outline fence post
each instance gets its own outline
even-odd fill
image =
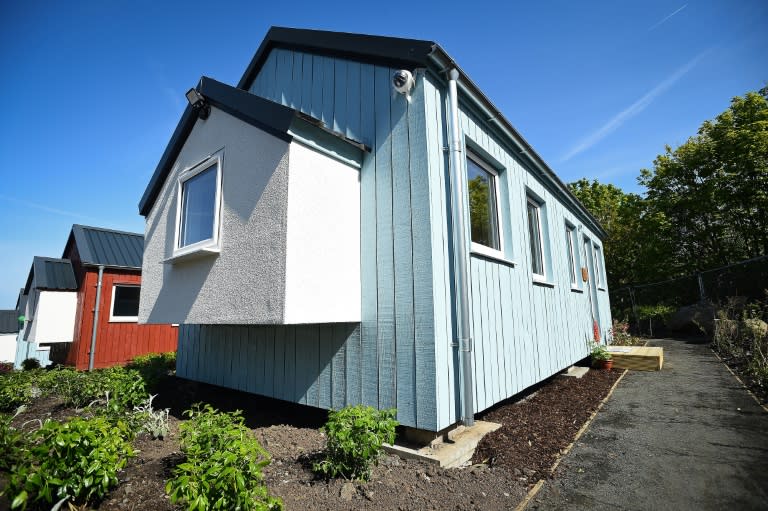
[[[698,272],[697,275],[700,299],[700,303],[702,303],[706,302],[706,294],[704,285],[703,281],[703,277],[701,272]]]

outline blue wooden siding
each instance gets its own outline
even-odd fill
[[[566,220],[574,225],[584,225],[554,197],[530,171],[522,166],[511,148],[494,135],[494,131],[467,107],[462,106],[460,113],[460,128],[466,143],[491,160],[492,165],[501,167],[500,181],[502,230],[505,237],[504,255],[512,264],[473,254],[470,259],[470,283],[473,347],[472,358],[475,381],[475,407],[482,410],[552,375],[587,355],[587,341],[593,337],[588,293],[571,291],[566,240],[563,233]],[[450,318],[451,282],[446,280],[450,249],[446,162],[443,156],[443,139],[432,132],[444,129],[445,98],[438,79],[430,75],[425,82],[427,116],[437,122],[428,125],[429,141],[428,145],[432,195],[433,231],[432,235],[435,299],[435,315]],[[436,359],[439,370],[438,394],[439,424],[449,424],[456,420],[452,391],[454,360],[450,351],[445,352],[440,346],[448,346],[453,326],[436,321]],[[526,214],[526,189],[543,199],[543,224],[548,286],[533,284]],[[607,290],[596,292],[603,336],[608,332],[610,317]],[[583,232],[596,241],[595,235],[582,226]]]
[[[275,48],[251,86],[250,92],[289,106],[322,120],[327,126],[371,147],[361,167],[361,251],[362,319],[360,325],[244,326],[184,326],[180,329],[178,364],[181,376],[325,408],[361,403],[383,408],[396,407],[402,424],[433,430],[443,429],[457,421],[456,371],[457,355],[454,346],[452,248],[447,157],[443,147],[447,139],[445,86],[435,76],[416,70],[417,85],[408,101],[391,90],[390,79],[393,69]],[[505,257],[514,264],[473,255],[470,261],[470,282],[476,410],[482,410],[544,379],[585,356],[593,329],[586,285],[581,292],[571,291],[564,221],[581,228],[580,234],[598,240],[520,162],[488,125],[467,108],[461,108],[460,127],[469,144],[501,169],[501,207]],[[526,214],[526,189],[543,199],[548,278],[552,286],[535,285],[532,281]],[[602,333],[607,333],[610,317],[607,291],[597,291]]]
[[[274,326],[270,327],[186,326],[179,333],[179,375],[245,390],[249,391],[325,408],[361,403],[383,408],[397,408],[400,423],[426,429],[437,429],[435,377],[435,345],[431,240],[430,177],[425,159],[427,132],[424,89],[417,87],[409,99],[392,92],[390,82],[394,69],[279,49],[273,50],[250,88],[250,92],[292,107],[322,120],[327,126],[373,148],[364,158],[361,170],[361,250],[362,322],[352,330],[343,325]],[[227,365],[230,351],[240,359],[234,367]],[[232,375],[224,382],[220,376],[222,370]]]
[[[50,349],[40,349],[40,346],[34,342],[28,342],[21,339],[23,333],[18,336],[14,366],[17,370],[22,368],[22,362],[28,358],[36,358],[40,363],[41,367],[46,367],[51,364],[50,355]]]

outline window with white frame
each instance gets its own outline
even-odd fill
[[[544,246],[542,222],[542,204],[532,197],[528,195],[527,200],[527,215],[532,271],[535,280],[545,280],[546,274],[544,255]]]
[[[604,282],[601,261],[602,259],[601,254],[601,250],[599,246],[595,244],[593,247],[594,271],[595,273],[595,281],[598,288],[604,288]]]
[[[112,289],[112,298],[110,312],[110,321],[115,322],[137,322],[138,318],[139,303],[140,287],[136,285],[119,285],[115,284]]]
[[[569,275],[572,289],[578,287],[578,279],[576,263],[575,243],[576,238],[575,227],[567,223],[565,225],[566,242],[567,254],[569,262]]]
[[[467,171],[467,181],[469,200],[470,228],[472,247],[472,251],[498,256],[502,255],[502,235],[500,225],[498,186],[498,172],[477,156],[469,152],[466,159]]]
[[[179,178],[176,241],[174,254],[181,254],[191,252],[200,249],[216,248],[218,243],[220,207],[221,181],[221,154],[215,154],[199,164],[183,172]]]

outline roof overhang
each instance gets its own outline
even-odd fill
[[[320,130],[360,150],[369,151],[366,146],[326,127],[323,122],[293,109],[206,77],[202,77],[196,88],[208,104],[272,135],[288,142],[294,139],[290,129],[298,124],[307,125]],[[198,110],[188,104],[139,203],[139,213],[145,217],[150,211],[163,185],[198,118]]]

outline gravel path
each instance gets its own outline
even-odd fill
[[[768,509],[768,416],[712,353],[707,345],[666,339],[652,341],[651,345],[664,347],[665,366],[662,372],[630,372],[625,377],[587,432],[563,461],[554,480],[547,481],[541,491],[529,505],[529,509],[553,510],[592,510],[609,509],[634,510],[673,509],[677,510]]]

